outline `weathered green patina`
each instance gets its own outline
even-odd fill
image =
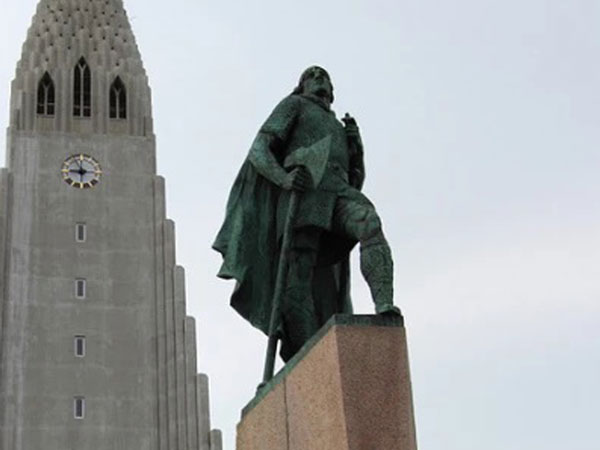
[[[348,114],[341,123],[330,108],[333,98],[333,89],[328,73],[320,67],[311,67],[304,72],[297,87],[292,94],[281,101],[261,128],[235,181],[228,201],[225,221],[213,246],[225,258],[218,275],[223,278],[237,280],[230,304],[247,320],[267,334],[274,331],[282,343],[281,355],[286,362],[335,313],[351,313],[352,309],[349,293],[349,253],[356,243],[361,243],[361,270],[370,287],[377,313],[400,315],[399,310],[393,306],[393,265],[390,250],[381,228],[381,222],[372,203],[360,191],[365,177],[362,143],[356,122]],[[285,160],[294,160],[294,152],[327,140],[328,156],[322,179],[315,188],[310,171],[298,163],[287,171]],[[275,331],[269,328],[279,264],[284,264],[282,299]],[[290,251],[283,262],[280,257],[286,222],[290,213],[290,200],[295,194],[297,202],[291,232]]]

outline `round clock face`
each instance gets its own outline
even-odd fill
[[[99,182],[102,171],[98,162],[90,156],[82,154],[70,156],[63,164],[62,170],[63,180],[68,184],[76,188],[83,189],[93,188]]]

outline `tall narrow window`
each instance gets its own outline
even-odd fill
[[[74,350],[75,356],[81,358],[85,357],[86,351],[86,340],[85,336],[75,336],[74,343]]]
[[[91,117],[91,71],[83,56],[78,62],[74,70],[74,87],[73,110],[74,117]]]
[[[85,242],[87,238],[87,228],[85,223],[77,223],[76,225],[75,232],[76,242]]]
[[[110,87],[110,93],[109,97],[110,109],[109,117],[113,119],[125,119],[127,116],[127,100],[126,89],[124,84],[118,75]]]
[[[85,299],[86,297],[86,280],[84,279],[77,279],[75,283],[75,293],[77,298],[80,299]]]
[[[37,114],[42,115],[53,116],[55,112],[55,88],[54,83],[48,72],[45,72],[38,85],[37,100]]]
[[[74,410],[74,418],[77,419],[84,419],[85,415],[85,398],[83,397],[75,397],[73,406]]]

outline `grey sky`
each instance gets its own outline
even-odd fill
[[[177,224],[178,262],[187,269],[188,311],[198,319],[200,369],[211,376],[213,426],[223,428],[227,449],[234,449],[234,429],[241,407],[250,399],[259,380],[266,340],[227,307],[232,284],[214,278],[221,258],[209,248],[221,221],[230,185],[260,124],[279,100],[290,92],[304,67],[318,62],[330,71],[336,91],[335,111],[355,114],[364,136],[368,176],[365,191],[377,206],[396,257],[397,301],[407,319],[420,449],[454,450],[598,450],[597,421],[600,416],[600,80],[600,3],[596,0],[428,0],[232,1],[225,2],[124,0],[152,85],[160,174],[166,177],[169,215]],[[1,0],[0,127],[7,126],[9,85],[37,0]],[[355,269],[353,295],[358,313],[372,311],[366,286]]]

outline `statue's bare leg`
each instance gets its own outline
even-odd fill
[[[400,314],[399,309],[393,305],[393,263],[391,251],[383,232],[381,221],[374,207],[361,193],[359,199],[339,197],[334,216],[334,231],[359,242],[361,254],[360,258],[361,272],[369,286],[377,314]]]

